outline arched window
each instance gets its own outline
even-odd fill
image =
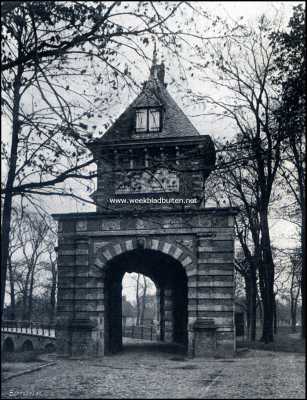
[[[14,344],[13,340],[9,337],[7,338],[6,338],[3,344],[3,351],[4,353],[9,352],[14,352],[15,347]]]
[[[22,351],[32,351],[33,349],[33,344],[31,340],[27,340],[23,343],[22,347]]]

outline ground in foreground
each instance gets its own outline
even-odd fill
[[[140,346],[127,346],[122,353],[115,355],[98,359],[78,360],[58,359],[57,364],[27,375],[16,377],[2,384],[2,398],[38,398],[42,399],[57,398],[72,398],[76,399],[93,398],[221,398],[290,398],[301,399],[305,398],[305,361],[304,354],[299,354],[258,350],[252,350],[237,358],[231,359],[188,359],[176,354],[170,353],[166,348],[160,349],[149,343],[144,343]]]

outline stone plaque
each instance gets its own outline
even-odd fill
[[[104,220],[101,225],[101,230],[105,231],[106,230],[119,230],[120,228],[120,222],[121,221],[113,219],[115,220]]]
[[[180,217],[169,217],[167,218],[163,218],[163,228],[182,228],[183,226],[182,218]]]
[[[137,193],[154,193],[175,192],[179,192],[179,178],[177,175],[177,173],[166,168],[159,168],[153,173],[146,171],[142,171],[133,173],[129,173],[124,176],[118,176],[118,185],[115,191],[116,194]]]

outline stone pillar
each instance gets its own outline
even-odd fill
[[[163,310],[161,310],[161,308],[163,303],[163,299],[161,302],[161,295],[163,295],[163,289],[161,292],[161,289],[157,287],[156,291],[157,307],[157,321],[158,325],[156,327],[156,339],[160,341],[161,340],[163,340],[162,324],[162,320]]]
[[[71,240],[64,241],[61,234],[63,232],[59,232],[58,255],[58,282],[57,305],[56,333],[57,351],[60,356],[71,356],[71,332],[68,328],[73,317],[74,291],[75,291],[74,280],[75,252],[75,243]]]
[[[173,342],[173,306],[172,289],[163,287],[157,290],[158,308],[159,325],[160,329],[159,336],[158,340],[169,342]]]
[[[95,329],[96,325],[90,318],[75,318],[71,320],[69,325],[69,329],[71,333],[71,356],[91,356],[96,355],[96,349],[93,342],[92,337],[92,331]]]
[[[109,335],[110,350],[112,354],[122,350],[122,300],[121,296],[122,292],[122,286],[121,281],[113,281],[109,293],[109,315],[108,317],[110,321],[109,330],[110,328]]]
[[[234,312],[234,268],[233,259],[234,255],[233,246],[233,217],[222,215],[217,217],[211,217],[212,234],[199,234],[197,250],[198,250],[198,265],[194,276],[190,276],[189,280],[193,282],[194,288],[188,288],[195,293],[195,301],[189,306],[196,320],[194,336],[194,341],[198,341],[208,346],[214,342],[213,333],[215,330],[216,342],[215,355],[220,356],[233,356],[235,351]],[[201,346],[194,342],[194,354],[197,356]],[[213,329],[212,319],[215,323]],[[210,353],[209,348],[206,354]]]
[[[168,287],[164,289],[164,324],[165,330],[164,337],[164,341],[169,343],[173,342],[173,326],[174,322],[173,313],[173,292],[172,288]]]
[[[213,319],[198,318],[192,325],[191,328],[193,339],[194,344],[193,349],[193,356],[200,357],[207,356],[211,357],[216,355],[217,343],[216,331],[216,327]]]
[[[103,312],[104,308],[103,299],[103,283],[101,277],[101,272],[96,269],[89,266],[89,259],[88,238],[80,236],[73,241],[60,241],[59,246],[58,268],[59,272],[58,304],[56,333],[57,341],[57,346],[59,354],[69,356],[78,356],[82,355],[89,356],[103,354]],[[82,230],[86,230],[86,225],[85,223]]]
[[[69,325],[69,329],[71,333],[71,356],[77,356],[84,355],[89,356],[96,355],[96,349],[95,336],[92,332],[96,329],[97,323],[97,318],[96,311],[97,311],[95,295],[94,298],[87,287],[87,280],[90,275],[88,255],[88,243],[87,238],[80,238],[75,241],[75,252],[74,283],[73,317]]]

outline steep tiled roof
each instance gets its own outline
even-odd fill
[[[160,65],[155,65],[152,69],[149,79],[144,85],[143,89],[134,101],[127,108],[107,131],[100,140],[103,141],[120,141],[137,138],[154,138],[165,137],[169,138],[174,137],[199,136],[199,133],[176,103],[167,90],[164,83],[164,64]],[[163,110],[162,132],[135,133],[135,109],[138,107],[155,107],[162,106]]]

